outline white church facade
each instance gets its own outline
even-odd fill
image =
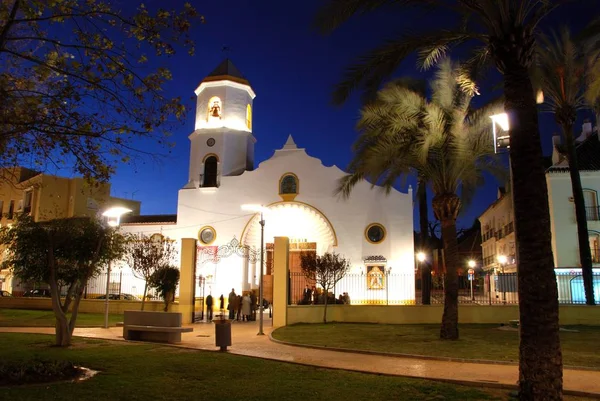
[[[124,219],[121,229],[129,233],[160,234],[180,243],[183,238],[197,239],[196,275],[203,278],[204,291],[217,297],[221,294],[227,295],[233,287],[237,292],[256,290],[259,284],[261,235],[260,214],[243,210],[241,205],[263,205],[265,255],[264,276],[265,299],[272,290],[271,251],[275,236],[290,238],[290,271],[300,273],[299,255],[302,250],[312,250],[318,253],[335,252],[350,260],[352,273],[366,275],[393,270],[395,276],[402,276],[402,286],[394,286],[395,291],[384,295],[386,285],[373,286],[364,281],[364,288],[352,288],[352,304],[373,298],[373,292],[381,292],[381,297],[399,303],[414,303],[414,273],[413,208],[412,189],[405,193],[394,190],[389,195],[365,182],[358,183],[349,199],[341,199],[334,192],[339,180],[346,173],[335,166],[327,166],[297,146],[291,136],[282,136],[282,147],[255,168],[254,149],[257,142],[252,129],[252,113],[255,94],[250,84],[229,60],[225,60],[196,88],[197,101],[195,129],[189,136],[190,144],[189,176],[185,185],[179,190],[176,216],[134,216]]]

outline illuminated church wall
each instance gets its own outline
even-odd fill
[[[184,238],[199,238],[199,233],[205,226],[215,230],[215,241],[200,246],[216,247],[228,244],[235,239],[255,249],[259,248],[260,237],[256,215],[241,209],[242,204],[261,204],[271,208],[265,215],[265,243],[273,242],[273,236],[287,236],[296,241],[316,242],[318,252],[333,251],[341,254],[351,261],[351,274],[367,273],[366,258],[381,257],[385,259],[381,266],[405,277],[402,283],[394,283],[395,294],[390,293],[385,296],[399,301],[414,300],[414,260],[412,194],[410,189],[405,193],[393,190],[389,195],[365,182],[358,183],[348,200],[339,199],[333,192],[344,172],[335,166],[327,166],[298,147],[291,138],[267,160],[262,161],[255,170],[252,164],[255,139],[247,125],[248,104],[252,110],[253,91],[250,86],[228,81],[203,81],[196,91],[198,99],[195,131],[190,136],[190,179],[179,192],[177,210],[177,223],[170,225],[124,225],[123,230],[131,232],[161,233],[177,240]],[[233,286],[238,291],[257,288],[259,272],[255,263],[246,262],[242,257],[235,255],[219,260],[218,264],[209,263],[199,264],[199,274],[213,277],[211,288],[213,295],[227,294]],[[219,158],[219,187],[201,187],[198,176],[203,170],[202,159],[213,153]],[[280,179],[290,172],[298,179],[297,194],[280,194]],[[370,240],[367,234],[368,226],[379,223],[385,235],[380,242]],[[222,120],[210,120],[209,116],[216,96],[220,101],[220,109]],[[366,285],[350,294],[353,301],[365,296],[365,291],[377,292],[384,298],[382,290],[367,289]]]

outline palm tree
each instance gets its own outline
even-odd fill
[[[518,258],[518,281],[520,324],[519,397],[523,400],[562,400],[562,356],[560,346],[558,318],[558,293],[552,252],[549,210],[535,95],[529,72],[533,61],[538,27],[542,19],[564,2],[560,1],[532,0],[330,0],[317,15],[316,26],[324,32],[330,32],[353,16],[366,13],[387,6],[401,12],[411,7],[421,7],[430,13],[444,12],[444,22],[424,26],[429,30],[401,36],[386,43],[360,58],[350,69],[333,93],[334,103],[343,103],[354,89],[362,89],[366,95],[374,93],[384,79],[388,78],[408,55],[418,52],[421,65],[428,67],[434,64],[454,47],[461,45],[474,51],[463,67],[472,77],[494,65],[503,74],[504,106],[510,122],[510,148],[513,179],[512,184]],[[475,86],[465,85],[472,90],[476,90]]]
[[[572,38],[570,32],[566,27],[550,36],[542,35],[537,55],[536,71],[549,109],[554,115],[556,122],[560,126],[565,139],[573,196],[575,207],[579,248],[579,253],[587,305],[594,305],[592,261],[587,224],[586,210],[573,133],[573,126],[577,117],[577,111],[588,107],[584,97],[586,80],[585,70],[586,64],[586,56],[579,45]]]
[[[424,94],[404,85],[400,82],[393,82],[380,91],[375,102],[363,107],[358,125],[360,135],[355,144],[356,153],[350,164],[349,173],[341,179],[337,192],[348,198],[355,184],[365,179],[374,184],[380,184],[388,193],[399,179],[406,179],[407,175],[416,172],[422,183],[429,182],[433,191],[432,208],[442,227],[442,235],[446,264],[444,306],[440,335],[441,339],[458,340],[458,282],[457,269],[459,265],[457,245],[456,220],[461,207],[461,199],[468,202],[475,189],[483,183],[483,171],[503,171],[494,154],[488,114],[492,108],[472,109],[471,96],[463,92],[459,83],[459,68],[448,60],[441,62],[431,83],[431,101]]]
[[[421,174],[418,175],[417,192],[417,196],[419,212],[420,245],[421,249],[421,252],[426,252],[430,255],[429,227],[427,197],[427,179]],[[429,267],[428,262],[422,262],[420,266],[421,278],[421,305],[429,305],[431,302],[431,270]]]

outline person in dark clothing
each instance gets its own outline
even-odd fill
[[[221,314],[223,313],[225,308],[224,305],[224,297],[222,293],[219,299],[220,301],[220,309],[219,307]]]
[[[236,299],[235,307],[237,315],[236,316],[236,320],[240,322],[240,318],[243,322],[242,311],[242,296],[240,295],[238,295]]]
[[[253,290],[250,294],[251,306],[251,312],[250,319],[251,321],[255,321],[256,319],[256,313],[257,301],[257,297]]]
[[[237,298],[237,296],[234,289],[232,288],[231,292],[229,293],[228,300],[228,305],[227,307],[229,311],[229,319],[234,321],[235,317],[235,311],[236,313],[235,305]]]
[[[307,305],[311,303],[312,296],[312,292],[308,285],[306,285],[305,290],[304,288],[303,295],[302,304]]]
[[[206,305],[207,321],[211,321],[213,316],[213,298],[211,294],[209,294],[206,298]]]

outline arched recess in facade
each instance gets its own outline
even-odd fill
[[[313,242],[317,244],[317,252],[321,254],[331,250],[338,245],[336,232],[328,218],[319,210],[311,205],[301,202],[283,202],[274,203],[265,207],[269,210],[264,213],[265,224],[264,243],[273,242],[274,237],[281,236],[289,237],[291,241],[304,242]],[[255,249],[260,249],[260,213],[250,218],[241,235],[241,243]]]

